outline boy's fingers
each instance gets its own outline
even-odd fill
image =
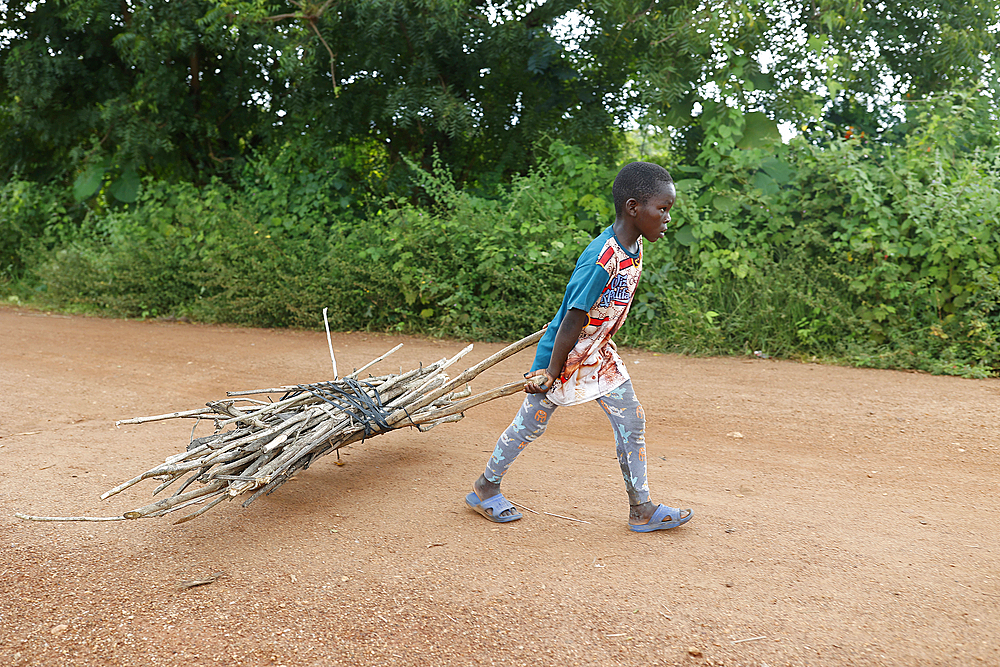
[[[538,370],[525,379],[527,379],[525,390],[529,393],[540,393],[548,390],[552,383],[551,376],[544,370]]]

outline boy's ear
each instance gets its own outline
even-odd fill
[[[639,207],[639,202],[634,198],[628,198],[625,203],[625,212],[633,217],[637,215],[637,211]]]

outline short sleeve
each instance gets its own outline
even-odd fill
[[[576,267],[567,286],[564,303],[567,309],[577,309],[587,312],[597,303],[603,291],[607,285],[611,277],[606,269],[598,263],[594,262],[585,265]]]

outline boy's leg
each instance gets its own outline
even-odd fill
[[[501,435],[483,473],[474,483],[474,491],[481,501],[495,496],[499,492],[501,480],[518,454],[531,442],[538,438],[544,431],[551,415],[555,411],[556,405],[545,398],[543,394],[528,394],[513,421]]]
[[[616,442],[616,449],[626,486],[630,507],[629,517],[630,529],[639,532],[671,528],[686,522],[692,517],[691,510],[679,510],[651,503],[648,485],[645,440],[645,418],[643,409],[636,397],[630,381],[597,400],[611,422]]]
[[[599,399],[598,403],[607,415],[611,423],[616,443],[616,451],[624,479],[630,506],[638,506],[650,503],[650,497],[648,485],[645,440],[645,418],[643,409],[635,395],[631,382],[627,382]]]
[[[513,421],[501,435],[497,442],[495,449],[488,462],[483,476],[488,481],[499,486],[503,477],[519,453],[531,442],[538,438],[544,432],[551,414],[555,411],[556,405],[545,398],[544,394],[528,394]]]

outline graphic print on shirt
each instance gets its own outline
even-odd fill
[[[600,275],[607,275],[602,291],[588,311],[588,321],[565,363],[562,377],[558,378],[546,396],[558,405],[572,405],[595,399],[615,389],[629,379],[625,364],[617,354],[611,338],[623,324],[628,313],[641,275],[642,265],[642,247],[640,239],[637,255],[633,257],[621,247],[613,233],[606,233],[602,246],[596,249],[589,264],[585,260],[586,255],[594,251],[592,245],[582,257],[578,269],[586,270],[596,264],[604,270]]]
[[[628,279],[626,275],[619,274],[613,277],[601,295],[601,297],[597,304],[597,308],[605,308],[613,304],[621,306],[627,305],[631,300],[632,295],[630,291]]]

